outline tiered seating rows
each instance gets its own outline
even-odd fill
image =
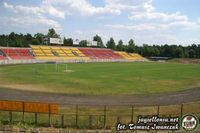
[[[139,60],[144,59],[142,56],[136,53],[130,53],[132,54],[128,54],[134,59]]]
[[[131,60],[135,60],[136,58],[135,54],[129,54],[126,52],[115,52],[120,55],[126,59]]]
[[[84,54],[92,59],[122,59],[122,56],[119,55],[115,53],[111,50],[103,49],[89,48],[80,48],[78,49],[84,53],[82,54]]]
[[[12,59],[32,59],[36,58],[32,55],[34,54],[38,59],[52,59],[50,60],[59,59],[57,60],[64,59],[108,59],[120,59],[139,60],[144,58],[138,54],[129,54],[125,52],[114,52],[114,51],[110,49],[90,48],[77,48],[71,47],[51,46],[35,46],[33,45],[31,46],[32,50],[28,48],[10,48],[0,47],[0,60],[3,60],[8,59],[6,56],[10,57]],[[33,53],[30,52],[33,51]]]
[[[34,59],[34,56],[30,53],[30,49],[26,48],[20,49],[22,48],[0,48],[1,51],[5,53],[5,55],[9,56],[11,59]]]
[[[0,56],[0,60],[4,60],[7,59],[5,56],[1,55]]]
[[[84,55],[78,48],[67,47],[51,46],[30,46],[32,47],[35,54],[39,59],[84,59],[82,58],[86,59],[90,59]]]
[[[3,51],[0,50],[0,60],[3,60],[7,59],[4,55]]]

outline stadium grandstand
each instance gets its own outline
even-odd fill
[[[0,60],[6,60],[7,59],[3,52],[0,50]]]
[[[140,60],[144,58],[140,55],[135,53],[130,53],[130,54],[126,52],[114,52],[120,55],[124,58],[130,60]]]
[[[29,48],[7,48],[1,47],[0,50],[0,59],[8,59],[23,60],[34,59],[34,57],[32,53],[31,54],[31,49]]]
[[[140,55],[136,53],[119,52],[104,48],[87,48],[71,47],[57,46],[37,45],[30,45],[30,48],[25,48],[5,47],[0,47],[0,62],[4,61],[21,60],[29,60],[50,61],[76,61],[80,62],[84,61],[88,61],[92,62],[93,61],[97,62],[108,61],[112,62],[113,61],[144,61],[145,59]]]
[[[121,55],[120,57],[120,55],[113,52],[113,50],[107,49],[90,48],[79,48],[81,52],[92,59],[123,59]]]

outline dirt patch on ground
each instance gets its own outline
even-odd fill
[[[74,70],[64,70],[64,72],[74,72]]]
[[[200,64],[200,59],[174,59],[170,61],[172,62],[176,62],[184,64]]]
[[[4,88],[0,88],[0,100],[15,100],[43,102],[55,102],[61,105],[73,105],[77,104],[82,105],[163,105],[176,104],[192,102],[200,101],[200,86],[199,88],[189,89],[190,90],[181,91],[173,93],[157,94],[134,95],[124,96],[87,96],[83,95],[83,96],[78,95],[62,94],[51,93],[39,92],[23,90],[19,90]]]
[[[46,89],[45,88],[45,87],[35,85],[31,85],[17,84],[2,84],[1,83],[0,88],[7,88],[17,90],[32,91],[41,92]]]

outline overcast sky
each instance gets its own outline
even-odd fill
[[[130,38],[134,38],[136,45],[141,45],[145,43],[152,44],[181,44],[183,45],[195,43],[200,43],[200,0],[32,0],[0,0],[0,34],[8,34],[13,31],[19,33],[29,33],[34,34],[39,32],[46,33],[49,28],[55,28],[58,33],[68,38],[70,37],[74,38],[91,40],[94,35],[96,34],[100,35],[105,43],[110,37],[114,37],[116,42],[121,38],[126,44]]]

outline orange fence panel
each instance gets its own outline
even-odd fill
[[[51,114],[58,114],[58,104],[50,104],[50,110]]]
[[[29,102],[25,102],[24,105],[24,111],[26,112],[30,112],[45,113],[49,113],[49,104],[43,103],[39,103]]]
[[[9,111],[29,112],[32,113],[45,113],[58,114],[58,104],[41,103],[37,102],[30,102],[14,101],[0,101],[0,110]]]
[[[23,111],[23,102],[15,101],[0,101],[0,110],[9,111]]]

